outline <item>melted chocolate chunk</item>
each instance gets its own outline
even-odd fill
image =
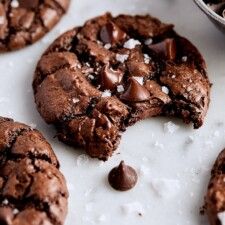
[[[123,72],[120,70],[115,70],[111,68],[110,68],[109,64],[108,64],[104,66],[101,73],[101,81],[102,89],[105,90],[112,90],[118,85],[121,83],[123,76]]]
[[[126,33],[121,30],[115,23],[111,22],[108,23],[102,27],[100,33],[100,37],[103,42],[103,43],[108,44],[106,43],[115,44],[125,39],[126,37]]]
[[[115,189],[119,191],[127,191],[131,189],[136,185],[138,178],[136,171],[131,167],[127,165],[125,165],[124,161],[121,161],[120,165],[119,166],[112,169],[109,174],[108,177],[109,184]]]
[[[133,78],[130,78],[129,80],[129,84],[128,88],[120,97],[122,100],[132,102],[137,102],[146,101],[150,98],[150,94],[148,90],[146,88]]]
[[[165,58],[169,60],[175,60],[176,58],[176,43],[174,39],[165,39],[165,40],[159,43],[154,44],[150,45],[149,44],[149,49],[150,49],[160,56],[161,57]]]

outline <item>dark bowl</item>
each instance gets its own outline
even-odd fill
[[[195,2],[198,6],[209,18],[216,26],[218,28],[225,34],[225,18],[222,17],[215,12],[206,5],[203,0],[194,0]]]

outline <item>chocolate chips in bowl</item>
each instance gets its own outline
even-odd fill
[[[194,0],[195,2],[199,7],[209,18],[216,26],[220,30],[224,33],[225,33],[225,0]]]
[[[225,0],[204,0],[204,1],[207,5],[210,8],[219,15],[225,19]]]

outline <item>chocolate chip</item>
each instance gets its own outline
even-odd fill
[[[148,46],[150,49],[160,56],[165,58],[169,60],[174,60],[176,57],[176,43],[174,39],[165,39],[164,41],[151,45]]]
[[[2,207],[4,208],[0,208],[0,224],[3,225],[11,225],[12,223],[13,216],[12,209],[10,208]]]
[[[126,165],[125,164],[122,160],[118,167],[113,168],[110,172],[108,176],[108,180],[110,185],[115,189],[119,191],[126,191],[131,189],[136,185],[138,178],[136,171],[131,167]]]
[[[108,43],[113,44],[114,44],[125,39],[126,37],[126,33],[121,30],[117,25],[112,22],[111,22],[109,23],[108,23],[104,26],[101,28],[100,33],[100,37],[102,41],[106,44]]]
[[[19,0],[19,6],[25,8],[29,9],[33,9],[37,8],[39,4],[39,0],[31,0],[33,1],[29,0]]]
[[[107,89],[111,90],[115,88],[122,80],[123,76],[123,72],[120,70],[114,70],[111,68],[110,68],[109,64],[108,64],[104,66],[101,73],[101,84],[105,91]]]
[[[137,81],[133,78],[131,78],[130,81],[130,83],[127,90],[120,96],[121,99],[127,101],[134,102],[145,101],[149,99],[150,95],[149,91]]]

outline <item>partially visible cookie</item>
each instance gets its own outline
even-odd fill
[[[0,224],[15,225],[63,225],[67,211],[67,203],[68,193],[65,180],[59,169],[59,164],[55,155],[51,147],[41,134],[41,133],[23,124],[14,121],[10,119],[0,117]]]
[[[211,225],[224,225],[225,223],[225,148],[219,155],[213,167],[211,174],[211,178],[208,187],[207,193],[205,199],[205,208]]]
[[[35,42],[42,37],[53,28],[53,27],[61,18],[66,12],[69,6],[70,0],[7,0],[2,0],[0,3],[0,52],[5,52],[14,50],[22,48]]]
[[[148,15],[144,16],[137,16],[121,15],[114,17],[108,13],[102,16],[87,21],[84,26],[75,28],[62,35],[51,45],[41,58],[37,66],[34,78],[33,86],[36,104],[38,110],[47,123],[56,125],[59,139],[71,145],[84,147],[90,156],[105,160],[112,155],[119,143],[123,131],[129,126],[145,118],[162,115],[180,117],[186,123],[192,122],[195,128],[199,128],[202,124],[207,111],[210,99],[210,84],[207,75],[205,62],[198,50],[186,39],[178,35],[173,29],[173,25],[160,22],[159,20]]]

